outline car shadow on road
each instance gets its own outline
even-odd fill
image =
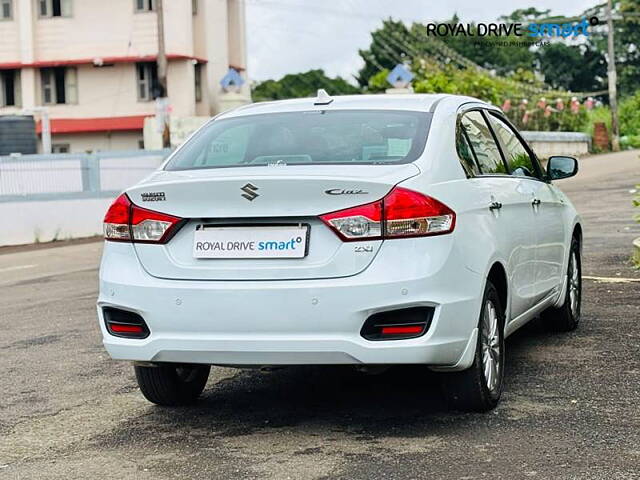
[[[449,439],[465,431],[482,431],[508,413],[513,402],[530,394],[530,372],[542,366],[533,364],[532,356],[546,345],[572,342],[571,335],[550,333],[539,322],[535,321],[517,332],[507,340],[506,391],[498,408],[489,414],[460,413],[451,409],[442,387],[444,374],[433,373],[423,366],[398,366],[376,375],[364,374],[349,366],[298,366],[270,370],[230,369],[219,370],[215,366],[206,389],[195,405],[177,408],[168,408],[150,405],[138,415],[93,439],[102,445],[124,446],[137,443],[180,446],[184,441],[208,444],[215,440],[227,441],[253,435],[267,439],[272,434],[291,435],[302,434],[320,438],[345,437],[353,441],[375,441],[382,437],[426,437],[432,435]]]
[[[246,435],[267,427],[271,429],[313,424],[321,428],[344,428],[364,434],[374,434],[382,430],[387,431],[410,423],[418,417],[424,418],[448,410],[440,390],[439,376],[422,367],[416,366],[395,367],[376,375],[363,374],[348,366],[299,366],[266,371],[254,370],[240,370],[233,376],[209,386],[197,404],[184,410],[186,417],[180,414],[178,422],[181,427],[197,427],[210,421],[227,435]],[[152,413],[165,421],[174,415],[159,407]]]
[[[362,436],[391,435],[395,433],[404,436],[432,434],[466,428],[485,423],[481,414],[463,414],[452,410],[443,391],[443,374],[434,373],[422,366],[398,366],[376,375],[363,374],[348,366],[301,366],[264,370],[227,370],[232,374],[219,381],[211,381],[197,404],[179,409],[150,406],[133,428],[152,429],[159,427],[170,429],[175,435],[182,431],[186,436],[202,435],[242,436],[273,429],[316,431],[343,431]],[[549,340],[553,335],[534,322],[517,333],[508,340],[507,396],[517,392],[519,381],[509,376],[522,374],[528,351]]]

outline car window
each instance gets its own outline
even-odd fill
[[[533,161],[528,151],[509,125],[505,121],[491,113],[489,116],[494,131],[500,142],[512,175],[517,176],[537,177]]]
[[[222,165],[240,162],[244,157],[246,150],[248,139],[251,132],[250,126],[246,125],[242,125],[228,129],[208,144],[207,148],[201,150],[197,156],[193,159],[193,165],[200,168],[210,166]]]
[[[193,137],[176,153],[164,168],[168,170],[254,166],[328,164],[391,164],[412,162],[420,156],[424,148],[429,129],[431,114],[426,112],[391,110],[343,110],[323,111],[309,111],[248,115],[216,120],[208,124]]]
[[[463,115],[461,122],[470,144],[472,150],[479,165],[482,174],[506,174],[506,168],[504,164],[498,147],[481,112],[477,111],[472,111]]]
[[[467,176],[472,176],[480,174],[480,171],[473,152],[469,144],[466,134],[461,125],[456,130],[456,147],[461,164]]]

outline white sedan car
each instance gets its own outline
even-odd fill
[[[318,97],[249,105],[213,118],[169,157],[159,170],[123,193],[109,209],[104,220],[105,244],[100,273],[99,321],[107,351],[115,359],[133,361],[139,386],[147,399],[160,405],[179,405],[194,401],[204,388],[212,365],[250,366],[351,364],[362,366],[422,364],[442,373],[454,408],[481,412],[495,407],[501,395],[505,363],[505,338],[541,313],[557,330],[573,330],[580,320],[582,227],[575,208],[551,181],[575,175],[578,162],[570,157],[550,157],[546,170],[499,109],[473,98],[447,95],[374,95],[331,97],[322,92]]]

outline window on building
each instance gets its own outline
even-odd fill
[[[195,98],[196,102],[202,101],[202,64],[198,63],[194,65],[194,70],[195,92]]]
[[[21,92],[20,71],[15,69],[11,69],[9,70],[4,70],[0,71],[0,107],[13,106],[21,106]]]
[[[198,0],[192,0],[192,15],[197,15],[198,11]]]
[[[54,17],[71,17],[71,4],[72,0],[39,0],[39,16],[47,18]]]
[[[134,0],[135,7],[135,11],[138,12],[142,12],[155,11],[156,9],[156,0]]]
[[[136,64],[137,85],[138,97],[139,101],[150,101],[160,96],[160,89],[158,80],[157,65],[155,62],[141,62]]]
[[[52,153],[63,154],[70,153],[70,144],[53,144],[52,147]]]
[[[8,20],[12,19],[12,0],[0,0],[0,20]]]
[[[77,72],[75,68],[71,67],[55,67],[51,68],[45,68],[41,69],[41,85],[42,103],[46,105],[53,104],[68,104],[77,103]]]

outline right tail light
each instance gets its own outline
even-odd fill
[[[456,217],[455,212],[441,202],[433,198],[411,190],[400,187],[396,187],[381,200],[371,203],[321,215],[320,217],[343,241],[352,241],[430,236],[450,233],[454,230]]]

